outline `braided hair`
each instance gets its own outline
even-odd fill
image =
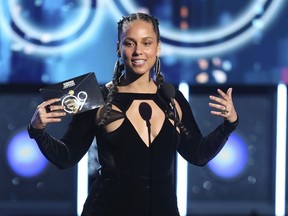
[[[118,23],[118,42],[122,41],[121,40],[121,36],[125,27],[125,25],[134,21],[139,20],[147,22],[152,24],[154,32],[156,33],[157,42],[159,43],[160,39],[159,22],[157,18],[148,14],[137,12],[139,13],[134,13],[130,14],[127,16],[123,16],[121,20]],[[124,69],[124,65],[120,63],[118,59],[115,64],[113,77],[111,86],[109,88],[109,92],[106,101],[105,105],[106,109],[104,115],[99,124],[99,126],[105,126],[110,117],[110,115],[112,108],[112,103],[114,96],[117,92],[117,86],[119,85],[121,74],[122,76],[122,72]],[[158,90],[163,85],[164,79],[163,75],[160,71],[160,62],[159,57],[156,57],[156,59],[154,67],[155,79]],[[189,133],[185,127],[183,125],[180,120],[176,119],[176,124],[184,134],[188,135]],[[174,113],[170,110],[169,112],[168,110],[168,115],[171,119],[173,117]]]
[[[115,63],[114,72],[114,73],[111,86],[109,86],[109,92],[106,101],[105,105],[106,109],[104,115],[99,124],[99,126],[105,126],[107,121],[110,117],[110,113],[112,108],[112,103],[114,96],[117,92],[117,86],[118,86],[120,81],[119,81],[121,76],[124,69],[124,65],[120,64],[119,60]],[[137,12],[139,13],[133,13],[127,16],[123,16],[121,20],[118,23],[118,41],[120,41],[123,30],[126,24],[137,20],[141,20],[147,22],[147,23],[151,23],[156,34],[157,40],[157,42],[160,42],[159,23],[158,19],[153,16],[143,13]],[[159,59],[157,56],[154,68],[155,73],[156,77],[156,81],[158,88],[162,85],[164,80],[163,76],[160,72],[160,66]]]
[[[119,42],[121,40],[121,36],[124,28],[127,23],[130,23],[136,20],[141,20],[152,24],[154,32],[156,33],[157,42],[159,43],[160,41],[159,21],[156,17],[149,15],[145,13],[137,12],[139,13],[133,13],[127,16],[123,16],[121,20],[118,23],[118,40]],[[160,72],[160,62],[159,57],[157,57],[155,63],[154,68],[156,83],[158,87],[158,88],[162,85],[164,81],[164,77],[163,76]]]

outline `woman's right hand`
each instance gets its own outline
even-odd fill
[[[66,111],[65,113],[64,108],[62,105],[59,105],[53,104],[60,101],[62,99],[56,98],[52,99],[50,99],[46,101],[45,101],[39,105],[37,107],[31,120],[31,124],[34,129],[44,129],[45,127],[48,123],[61,122],[62,118],[62,117],[66,115]]]

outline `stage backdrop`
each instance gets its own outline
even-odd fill
[[[0,128],[0,152],[1,156],[0,165],[0,215],[11,216],[37,216],[41,215],[54,216],[72,216],[76,215],[77,207],[76,203],[77,199],[77,167],[65,170],[60,170],[56,168],[43,157],[34,141],[29,138],[26,129],[37,105],[41,101],[37,88],[19,85],[15,86],[9,86],[1,86],[0,95],[0,105],[1,109],[0,116],[1,121]],[[53,131],[49,126],[48,129],[57,137],[61,135],[66,121],[62,124],[57,124],[53,127]]]
[[[233,92],[234,102],[240,117],[240,121],[237,130],[233,132],[222,151],[205,167],[188,166],[188,210],[187,208],[188,215],[199,216],[207,215],[211,216],[215,215],[219,216],[228,215],[274,215],[275,147],[275,116],[276,104],[275,106],[276,87],[259,86],[246,88],[245,86],[242,87],[234,87]],[[215,117],[210,114],[211,109],[208,105],[209,101],[209,94],[217,94],[216,87],[207,88],[199,87],[191,87],[190,103],[199,126],[203,132],[205,134],[214,129],[223,119]],[[228,87],[220,87],[225,91]]]

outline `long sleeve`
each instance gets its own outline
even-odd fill
[[[55,139],[52,135],[48,133],[43,130],[38,130],[34,129],[31,125],[28,126],[28,130],[29,136],[35,140],[44,156],[52,163],[56,166],[61,169],[68,168],[73,166],[78,163],[88,150],[92,143],[94,136],[96,128],[95,121],[96,110],[92,110],[86,112],[74,115],[64,135],[61,139]]]
[[[192,164],[200,166],[204,166],[219,153],[228,139],[229,135],[237,128],[239,116],[235,122],[231,123],[229,121],[225,120],[213,131],[207,135],[203,136],[196,122],[189,104],[180,91],[177,90],[176,99],[180,106],[182,111],[182,118],[181,120],[186,129],[191,132],[189,136],[181,133],[180,138],[180,142],[177,150],[183,158]]]

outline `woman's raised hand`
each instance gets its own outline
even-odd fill
[[[215,102],[211,103],[210,101],[209,106],[218,110],[215,111],[211,111],[211,114],[218,116],[224,117],[226,119],[231,123],[236,121],[238,116],[236,110],[235,110],[232,98],[232,88],[229,88],[226,93],[221,90],[222,89],[217,89],[218,94],[219,92],[220,97],[218,97],[210,95],[209,98]]]
[[[52,99],[50,99],[46,101],[45,101],[39,105],[37,107],[31,120],[31,124],[34,129],[44,129],[47,124],[50,123],[61,122],[62,118],[62,117],[66,115],[66,111],[65,113],[64,108],[62,105],[56,105],[55,103],[60,101],[62,99],[56,98]]]

